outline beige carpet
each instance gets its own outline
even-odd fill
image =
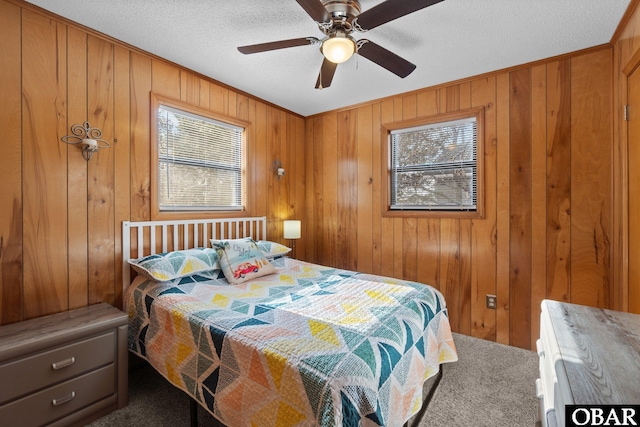
[[[535,396],[535,381],[538,372],[537,357],[534,352],[457,334],[453,334],[459,355],[459,361],[444,366],[443,377],[423,420],[420,426],[429,427],[487,426],[498,427],[533,427],[537,413],[537,400]],[[130,373],[129,395],[129,406],[106,416],[92,423],[90,427],[148,426],[189,427],[189,401],[186,395],[173,387],[147,365]],[[207,412],[199,408],[199,426],[215,426],[214,420]]]

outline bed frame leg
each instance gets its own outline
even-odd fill
[[[419,426],[426,413],[428,407],[432,399],[435,392],[438,387],[443,374],[443,366],[441,365],[438,373],[434,378],[433,383],[424,399],[423,404],[421,408],[417,414],[409,421],[405,423],[403,427],[415,427]]]
[[[438,387],[443,374],[443,367],[441,366],[439,371],[434,381],[433,385],[430,389],[424,401],[423,406],[426,410],[435,392]]]
[[[194,398],[189,398],[190,402],[190,426],[193,427],[197,427],[198,425],[198,418],[197,407],[198,405]]]

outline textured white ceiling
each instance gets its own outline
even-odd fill
[[[380,26],[366,33],[355,33],[355,39],[367,38],[417,65],[417,69],[404,80],[358,55],[338,67],[331,86],[320,91],[314,88],[323,57],[316,46],[304,46],[244,56],[236,50],[238,46],[309,36],[323,38],[317,26],[295,0],[26,0],[31,3],[272,103],[305,116],[417,89],[427,87],[603,44],[609,42],[631,0],[447,0]],[[363,12],[382,1],[378,0],[360,0]]]

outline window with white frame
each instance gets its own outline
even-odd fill
[[[389,134],[390,147],[389,152],[389,211],[460,211],[475,212],[478,208],[478,114],[466,116],[411,127],[392,129]]]
[[[188,211],[195,210],[226,211],[243,209],[242,191],[243,187],[243,141],[245,129],[243,127],[163,104],[157,106],[157,140],[158,206],[160,211]]]

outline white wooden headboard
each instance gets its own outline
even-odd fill
[[[266,217],[256,217],[204,219],[165,221],[123,221],[122,228],[123,280],[123,290],[127,289],[131,282],[131,269],[127,259],[138,258],[153,254],[198,247],[211,247],[210,239],[230,239],[250,237],[256,240],[266,240]]]

